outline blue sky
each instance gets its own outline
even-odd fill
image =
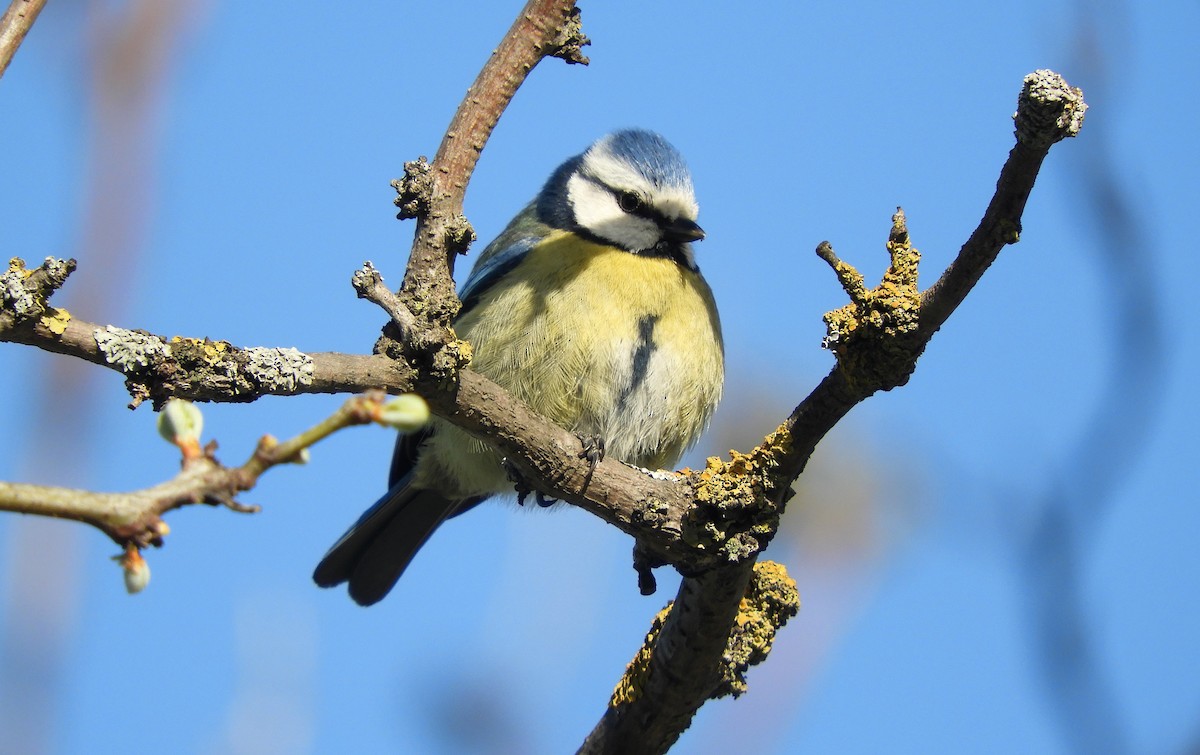
[[[928,286],[980,219],[1012,140],[1010,118],[1024,73],[1049,66],[1083,88],[1091,107],[1082,137],[1054,148],[1029,203],[1022,234],[932,342],[909,385],[859,406],[822,447],[785,531],[767,555],[789,565],[805,603],[742,699],[707,705],[677,751],[716,753],[749,727],[757,752],[1069,752],[1045,686],[1027,599],[1042,583],[1021,569],[1019,545],[1049,490],[1090,491],[1080,595],[1119,729],[1135,752],[1173,752],[1195,742],[1200,696],[1197,405],[1191,379],[1200,368],[1192,285],[1200,273],[1190,223],[1198,176],[1195,3],[1014,3],[850,4],[584,3],[591,67],[541,64],[496,128],[468,192],[467,214],[485,242],[534,194],[553,167],[614,127],[641,126],[659,130],[689,158],[708,236],[696,253],[721,307],[730,368],[725,405],[692,461],[766,434],[830,367],[820,315],[843,301],[833,276],[811,251],[824,238],[870,279],[882,272],[890,213],[904,206]],[[579,744],[676,581],[661,574],[659,596],[638,596],[625,536],[585,514],[484,506],[439,531],[389,598],[369,611],[308,581],[315,560],[383,487],[392,436],[383,428],[345,432],[316,448],[308,467],[275,471],[243,499],[265,507],[254,518],[206,508],[175,512],[166,548],[148,554],[154,578],[145,594],[126,597],[108,540],[79,526],[0,517],[0,626],[32,625],[55,661],[40,687],[16,674],[10,633],[0,707],[47,689],[50,752],[116,752],[149,741],[177,752],[564,752]],[[95,109],[89,105],[89,22],[119,17],[126,3],[51,3],[0,84],[0,140],[10,146],[0,174],[0,236],[7,257],[77,256],[81,267],[55,302],[90,320],[253,345],[368,352],[383,318],[353,295],[348,277],[367,258],[398,284],[413,227],[395,220],[388,183],[417,154],[432,155],[458,100],[516,13],[516,3],[360,3],[340,5],[200,2],[164,72],[146,131],[125,135],[142,164],[97,154]],[[120,380],[93,368],[82,407],[41,391],[63,360],[10,345],[0,348],[0,478],[122,490],[150,485],[175,471],[174,451],[156,437],[148,407],[129,413]],[[1111,165],[1136,225],[1140,267],[1154,283],[1154,312],[1122,313],[1113,292],[1123,280],[1101,261],[1106,231],[1088,200],[1098,164]],[[1126,353],[1113,346],[1114,321],[1164,345],[1151,377],[1123,401],[1145,432],[1116,428],[1117,457],[1097,469],[1076,459],[1094,415],[1116,413],[1104,391]],[[337,397],[301,397],[203,409],[225,461],[242,460],[262,433],[293,434],[335,408]],[[141,229],[118,239],[122,262],[100,260],[85,212],[132,202]],[[46,581],[56,594],[34,613],[20,599]]]

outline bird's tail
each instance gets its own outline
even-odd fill
[[[442,522],[459,508],[477,502],[452,500],[430,490],[410,486],[411,475],[405,475],[358,520],[329,550],[315,569],[313,579],[320,587],[332,587],[348,581],[350,597],[357,603],[364,606],[372,605],[387,595],[420,548]]]

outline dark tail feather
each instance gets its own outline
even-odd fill
[[[371,605],[382,599],[392,588],[419,549],[444,519],[457,509],[462,502],[448,499],[433,491],[409,487],[407,478],[396,484],[363,515],[330,549],[315,569],[313,579],[320,587],[331,587],[349,581],[349,595],[360,605]]]

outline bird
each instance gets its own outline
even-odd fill
[[[706,428],[724,388],[724,347],[715,299],[695,260],[691,243],[704,239],[690,172],[681,154],[661,135],[641,128],[608,133],[554,170],[537,195],[480,254],[460,292],[462,307],[452,327],[472,348],[471,368],[496,382],[541,415],[578,435],[595,453],[643,468],[660,469],[675,464]],[[360,605],[372,605],[387,595],[423,544],[444,521],[514,487],[500,453],[448,421],[435,418],[424,429],[398,437],[390,467],[389,488],[326,553],[312,574],[315,583],[325,588],[347,583],[350,597]]]

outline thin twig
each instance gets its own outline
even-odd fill
[[[262,474],[276,465],[301,461],[305,450],[342,428],[377,421],[384,394],[376,392],[351,398],[325,420],[283,443],[269,436],[262,437],[248,460],[239,467],[225,467],[215,458],[215,444],[193,454],[185,453],[181,471],[171,479],[148,488],[122,493],[104,493],[49,486],[0,482],[0,510],[74,520],[95,526],[120,545],[139,548],[161,544],[169,529],[161,516],[172,510],[194,504],[222,505],[241,513],[253,513],[259,510],[257,506],[248,506],[237,502],[237,494],[254,488]]]
[[[1059,74],[1046,70],[1040,70],[1026,76],[1014,118],[1017,141],[1001,171],[996,190],[978,226],[936,283],[922,294],[921,329],[928,339],[940,328],[994,261],[1004,246],[1019,241],[1023,211],[1043,161],[1052,145],[1065,138],[1074,137],[1079,133],[1087,107],[1080,89],[1071,87]]]

